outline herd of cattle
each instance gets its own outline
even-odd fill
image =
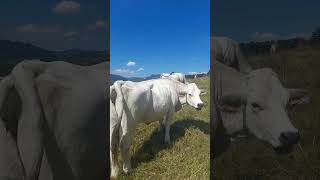
[[[11,179],[84,179],[100,179],[105,177],[107,160],[106,154],[108,145],[110,145],[111,174],[114,178],[119,174],[118,153],[118,147],[123,160],[123,170],[126,174],[131,168],[129,151],[136,125],[140,123],[150,123],[156,121],[165,127],[164,143],[170,143],[170,130],[173,114],[181,109],[184,103],[200,110],[204,105],[201,99],[202,92],[195,83],[189,83],[182,73],[163,74],[161,78],[139,82],[123,81],[117,81],[109,87],[105,73],[108,66],[107,62],[91,66],[80,66],[64,62],[24,61],[15,66],[11,73],[0,81],[0,179]],[[305,90],[297,89],[290,89],[283,86],[275,72],[271,68],[252,69],[241,54],[238,44],[229,38],[221,37],[212,38],[215,70],[211,80],[216,90],[212,97],[212,108],[217,108],[221,118],[212,118],[212,132],[222,126],[230,137],[236,137],[238,133],[249,132],[262,141],[268,142],[278,153],[286,153],[299,139],[299,131],[292,125],[286,109],[295,105],[310,102]],[[108,101],[110,96],[110,144],[106,141]],[[213,138],[219,138],[219,134],[215,134]],[[108,86],[111,92],[106,94]]]

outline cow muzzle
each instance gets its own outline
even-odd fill
[[[286,154],[292,151],[292,148],[294,144],[297,144],[300,138],[300,136],[298,132],[284,132],[280,134],[279,141],[280,141],[282,145],[275,148],[273,149],[279,154]]]
[[[298,132],[284,132],[283,134],[282,132],[279,139],[280,141],[283,145],[293,145],[298,143],[300,136]]]
[[[204,105],[204,103],[198,103],[196,109],[197,110],[201,110]]]

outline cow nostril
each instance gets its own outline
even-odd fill
[[[298,132],[283,132],[282,134],[281,132],[280,139],[279,137],[281,143],[285,144],[283,145],[287,145],[296,144],[299,140],[300,136]]]

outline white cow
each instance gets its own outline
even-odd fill
[[[169,78],[170,74],[171,73],[162,73],[160,76],[161,79],[168,78]]]
[[[108,102],[106,97],[105,90],[108,86],[108,75],[107,71],[108,67],[107,63],[103,63],[90,66],[81,66],[63,62],[24,61],[15,66],[11,73],[0,82],[0,179],[52,180],[55,179],[74,179],[81,180],[102,179],[106,179],[106,165],[108,161],[106,155],[108,144],[106,140],[107,123],[106,119]]]
[[[188,82],[187,83],[186,78],[184,74],[180,73],[171,72],[173,73],[168,74],[170,73],[162,73],[161,77],[159,78],[164,79],[170,79],[178,81],[182,83],[187,84]]]
[[[303,90],[293,89],[285,89],[278,78],[277,74],[268,68],[258,69],[246,74],[241,73],[219,62],[216,62],[216,70],[214,78],[214,83],[216,86],[215,98],[218,99],[213,101],[217,105],[221,115],[221,123],[219,123],[218,119],[213,119],[214,129],[221,125],[225,128],[228,135],[232,136],[236,135],[242,131],[247,130],[253,134],[259,139],[267,142],[272,145],[275,151],[280,153],[284,153],[288,152],[294,144],[298,142],[299,136],[298,130],[292,125],[288,116],[286,108],[296,104],[308,102],[308,99]],[[216,134],[218,139],[219,134]]]
[[[194,79],[198,78],[197,77],[197,74],[194,74]]]
[[[123,172],[128,173],[131,169],[129,151],[135,128],[138,123],[150,123],[155,121],[159,121],[159,123],[165,125],[165,142],[170,144],[170,130],[171,120],[174,113],[182,108],[182,104],[187,104],[199,110],[203,107],[203,103],[200,98],[201,91],[198,88],[196,84],[192,83],[188,84],[184,84],[180,82],[169,79],[156,79],[141,82],[121,81],[116,81],[110,88],[110,95],[111,99],[110,104],[111,117],[110,122],[110,154],[112,171],[111,173],[112,177],[116,177],[119,171],[117,159],[117,148],[120,143],[120,149],[123,160]]]
[[[252,69],[250,65],[245,61],[244,57],[241,52],[240,48],[237,42],[227,37],[215,37],[211,38],[211,45],[213,45],[213,48],[211,48],[211,53],[213,54],[215,62],[216,61],[218,61],[228,66],[232,67],[238,71],[246,73],[247,73],[253,70]]]
[[[279,41],[276,40],[272,41],[272,43],[270,49],[270,54],[274,54],[275,53],[278,46],[278,42]]]

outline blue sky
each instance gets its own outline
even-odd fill
[[[213,0],[213,18],[214,26],[213,31],[215,36],[227,36],[240,42],[253,40],[254,41],[261,41],[273,39],[284,39],[294,37],[308,37],[314,29],[320,25],[319,17],[320,17],[320,0],[260,0],[256,1],[250,0]]]
[[[111,73],[129,77],[140,77],[147,76],[151,74],[159,74],[163,72],[180,72],[188,74],[191,72],[208,72],[210,61],[210,0],[186,0],[182,1],[174,0],[110,0],[110,51]]]
[[[46,49],[55,50],[61,50],[77,48],[99,50],[105,50],[107,46],[106,34],[107,24],[107,0],[74,0],[70,1],[56,0],[30,0],[26,1],[16,0],[2,0],[0,8],[0,20],[1,24],[0,33],[0,39],[2,39],[28,42]]]

